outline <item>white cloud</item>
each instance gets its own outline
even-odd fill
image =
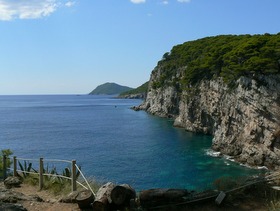
[[[136,4],[145,3],[147,1],[145,0],[129,0],[133,3]]]
[[[0,22],[1,20],[8,21],[6,20],[21,19],[35,19],[44,17],[49,15],[56,11],[58,7],[62,6],[62,0],[0,0]],[[74,5],[74,2],[70,1],[64,4],[66,5],[65,6],[69,7]]]
[[[167,5],[169,2],[167,0],[165,0],[161,2],[163,3],[161,4]]]
[[[177,0],[178,2],[183,3],[188,3],[192,1],[190,0]]]
[[[67,7],[71,7],[76,3],[74,1],[69,1],[65,3],[65,6]]]

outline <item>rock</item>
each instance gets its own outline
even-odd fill
[[[280,163],[280,137],[279,133],[280,127],[279,119],[280,113],[280,75],[261,75],[249,78],[244,76],[240,77],[236,82],[236,87],[230,88],[224,83],[222,78],[217,78],[210,80],[204,80],[192,87],[179,91],[176,83],[171,83],[165,86],[158,88],[153,88],[152,84],[160,80],[161,76],[161,67],[157,66],[152,72],[149,85],[151,84],[145,100],[140,106],[133,108],[136,110],[145,110],[150,113],[158,116],[171,118],[175,119],[174,126],[181,127],[189,131],[213,135],[212,148],[217,151],[219,151],[223,154],[233,156],[234,159],[253,166],[266,166],[272,169],[279,167]],[[179,81],[184,73],[178,69],[174,75],[175,79],[170,78],[171,81]]]
[[[59,202],[66,203],[78,203],[79,207],[84,208],[82,207],[87,207],[94,201],[94,197],[90,190],[84,190],[82,191],[74,191],[72,192],[68,195],[60,199]]]
[[[44,200],[40,197],[37,195],[36,194],[28,196],[26,200],[34,201],[39,202],[44,202]],[[54,202],[55,202],[53,198],[52,200]]]
[[[4,182],[5,187],[9,189],[13,187],[20,187],[21,183],[22,183],[20,179],[17,177],[9,177],[5,179]]]
[[[128,99],[144,99],[146,95],[146,93],[138,93],[136,94],[129,94],[121,96],[117,97],[119,98]]]
[[[130,108],[135,111],[140,111],[141,110],[138,106],[134,106]]]
[[[77,195],[78,197],[79,191],[74,191],[72,192],[68,195],[60,199],[59,202],[66,203],[75,203],[77,202],[76,199]]]
[[[31,196],[27,196],[21,193],[11,190],[5,189],[7,190],[1,190],[0,193],[0,202],[9,203],[17,203],[19,201],[31,201],[42,202],[43,200],[43,199],[36,195]]]
[[[0,210],[3,211],[26,211],[28,210],[21,205],[22,204],[17,204],[3,203],[0,202]]]

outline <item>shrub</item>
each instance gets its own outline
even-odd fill
[[[3,156],[5,155],[7,158],[6,163],[7,161],[6,166],[7,168],[11,168],[10,167],[12,163],[11,158],[10,160],[10,156],[14,153],[9,149],[3,149],[5,150],[1,150],[0,159],[0,177],[4,176],[3,175]]]

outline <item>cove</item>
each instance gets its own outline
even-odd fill
[[[39,157],[50,159],[65,159],[69,160],[76,159],[86,177],[91,177],[101,182],[111,181],[118,184],[125,183],[129,184],[137,190],[156,188],[185,188],[195,190],[201,190],[213,187],[213,183],[216,179],[227,176],[240,177],[261,173],[260,171],[244,167],[223,158],[210,157],[207,152],[211,148],[212,136],[190,133],[182,129],[173,127],[173,121],[150,115],[143,111],[134,111],[129,108],[140,104],[141,100],[117,99],[109,96],[73,95],[48,95],[38,96],[0,96],[0,149],[11,149],[17,157],[40,159]]]

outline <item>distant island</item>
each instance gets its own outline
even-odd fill
[[[96,87],[96,88],[88,94],[93,95],[118,95],[122,93],[133,89],[133,88],[125,86],[120,85],[115,83],[111,83],[107,82],[108,83],[105,83]]]
[[[134,89],[129,87],[120,85],[115,83],[105,83],[96,87],[93,91],[88,94],[92,95],[118,95],[118,98],[140,99],[144,99],[146,96],[146,95],[148,88],[148,83],[150,82],[145,82],[145,83],[138,87]]]

